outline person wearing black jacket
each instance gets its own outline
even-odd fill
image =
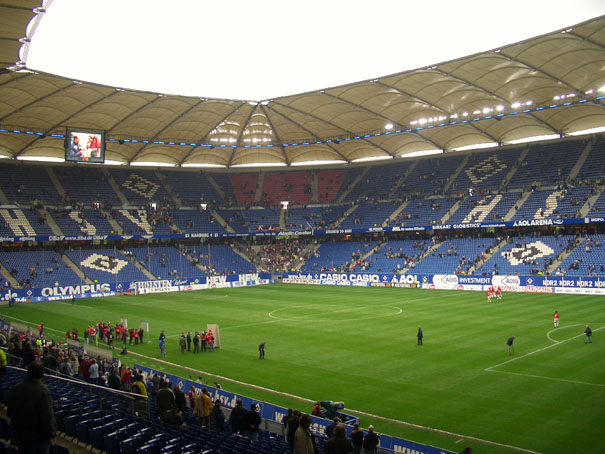
[[[258,433],[262,420],[261,416],[257,411],[257,403],[252,403],[250,409],[246,414],[244,418],[245,424],[245,433],[246,437],[253,441],[258,441]]]
[[[243,406],[242,400],[238,398],[236,401],[236,406],[231,412],[229,420],[231,427],[233,433],[243,434],[245,429],[245,418],[247,411]]]
[[[13,387],[7,398],[8,414],[11,420],[10,425],[11,442],[19,448],[19,452],[27,452],[50,453],[52,440],[56,433],[56,425],[50,391],[42,381],[44,374],[44,365],[39,361],[33,361],[28,366],[26,379]]]

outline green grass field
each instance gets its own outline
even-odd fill
[[[33,324],[43,321],[49,333],[61,338],[64,331],[103,320],[114,322],[125,316],[133,327],[142,319],[150,322],[152,343],[130,347],[131,355],[121,357],[127,364],[135,362],[186,377],[197,374],[181,365],[202,372],[206,381],[213,382],[212,374],[309,399],[344,401],[348,412],[359,411],[363,427],[373,423],[378,431],[455,451],[469,444],[475,453],[533,452],[546,454],[605,453],[605,297],[596,296],[505,294],[502,301],[487,304],[483,292],[432,291],[376,288],[326,287],[281,284],[270,286],[83,300],[73,306],[66,301],[0,307],[0,314],[11,320]],[[217,353],[181,354],[178,347],[179,333],[204,329],[207,323],[219,323],[222,347]],[[225,389],[310,413],[311,403],[220,379]],[[174,365],[153,363],[159,356],[157,338],[162,328],[168,336],[166,360]],[[594,329],[593,344],[585,346],[583,332],[586,322]],[[509,356],[505,343],[509,336],[516,336],[514,356]],[[257,347],[262,340],[267,342],[265,361],[259,361]],[[553,329],[552,314],[557,309],[561,315],[561,328]],[[417,326],[423,326],[424,346],[416,346]],[[135,357],[135,352],[150,358]],[[469,437],[496,443],[488,444]]]

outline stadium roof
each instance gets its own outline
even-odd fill
[[[61,160],[64,156],[64,135],[68,127],[106,131],[108,161],[134,164],[198,165],[236,168],[251,165],[316,165],[320,163],[349,163],[375,159],[391,159],[428,151],[447,151],[514,143],[537,137],[557,137],[605,127],[605,16],[541,36],[486,52],[366,81],[257,102],[177,96],[104,86],[31,71],[25,65],[28,42],[44,12],[38,8],[40,1],[9,0],[0,5],[0,156],[21,159],[47,157]]]

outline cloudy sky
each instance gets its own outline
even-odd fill
[[[441,62],[496,48],[573,25],[605,13],[605,3],[601,0],[510,0],[506,2],[485,0],[413,2],[409,1],[307,0],[234,0],[219,2],[192,0],[54,0],[35,32],[26,61],[28,68],[86,81],[169,94],[260,101],[379,77]]]

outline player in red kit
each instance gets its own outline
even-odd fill
[[[497,287],[496,294],[497,299],[501,300],[502,298],[502,292],[501,287]]]
[[[554,322],[554,327],[557,328],[559,327],[559,315],[557,311],[555,311],[553,316]]]

